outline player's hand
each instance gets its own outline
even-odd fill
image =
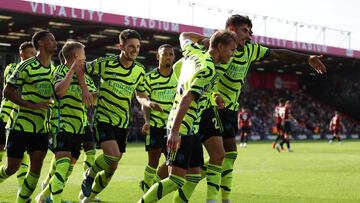
[[[210,43],[210,38],[207,37],[203,39],[200,43],[207,49],[209,49]]]
[[[323,55],[310,55],[309,59],[308,60],[308,64],[313,68],[314,68],[317,73],[321,74],[325,74],[326,72],[326,68],[324,64],[323,64],[321,60],[323,57]]]
[[[87,90],[86,90],[82,92],[82,100],[86,107],[88,107],[92,106],[94,102],[93,101],[93,95]]]
[[[72,70],[75,72],[83,72],[83,68],[85,64],[85,60],[84,59],[76,58],[72,64],[70,68]]]
[[[159,104],[155,102],[150,102],[150,103],[149,107],[153,110],[161,112],[163,112],[163,110]]]
[[[150,124],[149,123],[145,123],[142,128],[142,135],[147,136],[145,135],[149,134],[150,128]]]
[[[178,131],[177,133],[175,132],[170,132],[169,136],[168,134],[167,145],[168,150],[171,154],[171,152],[176,152],[179,147],[180,147],[181,141]]]
[[[216,94],[215,97],[215,101],[218,107],[218,109],[223,109],[225,107],[225,103],[222,97],[218,94]]]

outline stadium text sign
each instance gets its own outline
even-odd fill
[[[100,11],[95,11],[84,9],[68,8],[68,7],[52,5],[50,4],[40,3],[34,2],[30,2],[31,6],[31,11],[34,13],[38,13],[54,15],[60,17],[64,17],[76,19],[83,19],[83,20],[87,19],[92,21],[93,20],[100,22],[102,22],[104,13]]]
[[[156,29],[166,31],[177,32],[181,31],[179,29],[179,24],[156,20],[142,18],[138,17],[126,16],[125,15],[124,20],[125,25],[129,26],[145,28],[152,29]]]
[[[266,46],[282,47],[292,49],[302,50],[306,51],[324,53],[328,53],[328,47],[324,45],[315,44],[311,43],[302,42],[292,41],[287,40],[261,36],[254,36],[253,39],[254,42],[261,44],[268,45]]]
[[[195,32],[204,34],[209,36],[216,30],[207,28],[190,25],[181,24],[131,16],[121,15],[92,10],[75,8],[38,2],[18,0],[1,0],[0,7],[0,12],[4,10],[19,12],[30,13],[36,15],[52,16],[55,18],[65,18],[73,20],[88,21],[119,26],[126,26],[138,28],[156,30],[175,33],[188,32]],[[260,44],[280,48],[285,48],[295,50],[328,54],[345,57],[360,58],[360,51],[309,43],[274,38],[254,35],[253,40],[254,41]]]
[[[39,13],[44,14],[61,17],[84,20],[103,22],[104,13],[100,11],[95,11],[84,9],[71,8],[62,6],[58,6],[50,4],[40,3],[34,2],[30,2],[32,12],[39,14]],[[131,16],[124,16],[123,20],[123,24],[127,26],[137,27],[150,29],[154,29],[166,31],[176,32],[180,32],[179,28],[179,24],[162,21]]]

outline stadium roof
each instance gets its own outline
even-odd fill
[[[155,54],[158,46],[165,43],[172,44],[179,50],[178,35],[182,32],[195,32],[207,35],[211,35],[215,30],[211,29],[143,18],[106,13],[90,10],[73,8],[29,1],[11,0],[2,0],[0,7],[0,52],[9,52],[16,53],[19,45],[24,41],[29,41],[33,33],[39,30],[48,29],[54,34],[60,45],[69,39],[74,39],[86,44],[86,51],[89,59],[104,55],[108,53],[118,54],[118,35],[121,30],[128,28],[136,29],[142,34],[142,44],[139,60],[149,66],[157,66]],[[252,41],[274,48],[283,48],[290,49],[306,53],[316,53],[325,55],[325,62],[328,67],[352,67],[360,64],[360,51],[356,51],[308,43],[297,42],[260,36],[254,36]],[[265,70],[304,73],[309,71],[309,69],[304,70],[305,62],[297,64],[287,64],[277,60],[266,60],[261,63],[255,63],[255,69],[260,71]],[[177,56],[180,57],[180,52],[177,52]],[[285,67],[292,67],[288,69]]]

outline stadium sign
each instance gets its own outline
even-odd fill
[[[49,14],[55,16],[69,18],[86,20],[102,22],[104,13],[100,11],[94,11],[85,9],[67,8],[63,6],[58,6],[50,4],[40,3],[34,2],[30,2],[32,12],[35,13]]]
[[[214,30],[205,28],[163,21],[144,18],[133,16],[129,16],[107,13],[100,11],[96,11],[85,9],[73,8],[69,7],[37,2],[14,0],[2,0],[2,2],[0,5],[0,10],[3,9],[14,11],[31,13],[37,15],[52,16],[58,18],[64,18],[74,20],[90,21],[93,22],[129,27],[142,28],[146,29],[150,29],[162,31],[179,33],[183,32],[187,32],[191,31],[206,34],[209,32],[214,32]]]
[[[124,24],[128,26],[138,27],[142,28],[153,29],[163,30],[164,31],[179,32],[179,24],[175,23],[171,23],[157,20],[148,19],[136,17],[129,16],[125,16],[124,19]]]
[[[185,32],[197,32],[209,36],[216,30],[208,28],[162,21],[132,16],[128,16],[84,9],[74,8],[44,3],[18,0],[1,0],[0,10],[7,10],[17,12],[34,14],[35,15],[52,16],[56,18],[63,18],[73,20],[89,21],[99,23],[124,27],[131,27],[178,33]],[[312,52],[355,58],[360,58],[360,51],[340,48],[310,43],[300,42],[261,36],[257,36],[253,35],[253,41],[261,44],[278,48],[284,48],[308,52]]]
[[[270,46],[278,47],[282,47],[291,49],[295,49],[313,52],[317,52],[326,53],[328,52],[327,47],[328,46],[310,43],[300,42],[294,41],[290,41],[283,39],[272,38],[268,37],[260,36],[254,36],[253,39],[256,43],[262,44]]]

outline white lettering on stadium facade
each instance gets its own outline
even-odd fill
[[[155,20],[149,19],[139,18],[137,17],[125,16],[124,20],[125,25],[130,26],[145,28],[162,30],[164,31],[179,32],[179,24]]]
[[[30,2],[31,4],[31,8],[33,13],[37,13],[48,14],[57,16],[62,17],[67,17],[75,19],[87,19],[92,21],[92,20],[100,22],[104,21],[103,20],[103,15],[104,13],[100,11],[94,11],[82,9],[71,8],[65,9],[65,7],[61,6],[52,5],[43,3]]]
[[[328,46],[309,43],[304,42],[288,41],[288,40],[272,38],[260,36],[254,36],[253,40],[257,43],[269,46],[280,47],[292,49],[296,49],[300,50],[317,52],[326,53],[328,52],[327,47]]]

